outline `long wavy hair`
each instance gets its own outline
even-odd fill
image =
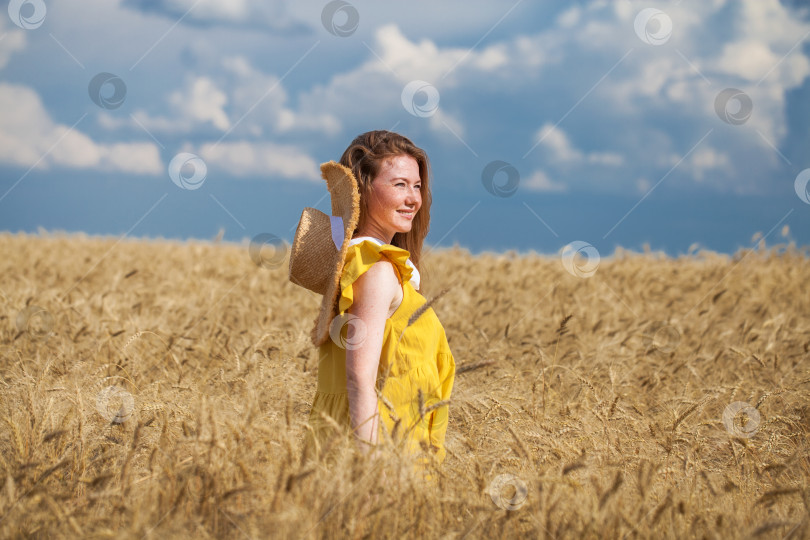
[[[431,201],[429,160],[426,153],[405,136],[386,130],[377,130],[364,133],[356,137],[344,152],[340,160],[341,164],[351,169],[359,185],[361,204],[359,222],[352,236],[362,227],[368,216],[368,201],[373,189],[372,182],[377,175],[386,159],[401,155],[408,155],[415,159],[418,165],[421,184],[420,192],[422,201],[421,207],[414,217],[410,231],[406,233],[395,233],[390,244],[406,250],[410,253],[410,258],[421,274],[420,261],[423,242],[429,230]]]

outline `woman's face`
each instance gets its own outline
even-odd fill
[[[408,233],[411,229],[414,217],[421,207],[421,180],[417,161],[409,155],[400,155],[388,159],[382,163],[378,174],[372,181],[373,188],[368,204],[368,213],[366,222],[359,235],[373,236],[390,243],[395,233]]]

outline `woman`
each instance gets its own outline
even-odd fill
[[[341,269],[336,315],[330,324],[330,337],[319,346],[318,386],[309,418],[315,435],[322,444],[334,433],[327,416],[353,433],[359,448],[366,451],[378,443],[383,433],[391,434],[395,441],[404,440],[410,450],[430,450],[441,463],[446,455],[444,443],[448,415],[447,406],[454,380],[455,364],[444,330],[432,308],[423,309],[427,300],[417,291],[420,287],[419,265],[422,245],[429,228],[430,210],[429,163],[426,154],[406,137],[387,131],[371,131],[358,136],[344,152],[340,163],[357,184],[359,195],[359,221],[352,231]]]

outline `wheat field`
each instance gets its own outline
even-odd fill
[[[48,233],[0,236],[0,537],[243,538],[685,538],[810,538],[810,463],[807,444],[810,427],[810,262],[806,248],[764,245],[729,256],[703,251],[679,258],[620,250],[602,258],[590,278],[567,271],[558,256],[473,254],[459,248],[425,250],[421,293],[429,299],[448,289],[432,306],[445,327],[457,367],[446,440],[447,459],[437,467],[435,484],[422,483],[408,466],[410,457],[391,445],[371,464],[340,437],[317,449],[303,444],[317,377],[317,353],[308,338],[321,298],[287,281],[287,255],[279,250],[255,262],[246,243],[146,241]]]

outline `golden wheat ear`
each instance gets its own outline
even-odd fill
[[[401,333],[399,337],[398,342],[402,339],[402,336],[407,329],[412,325],[440,298],[449,291],[452,287],[446,288],[416,309],[410,316],[407,324]]]

